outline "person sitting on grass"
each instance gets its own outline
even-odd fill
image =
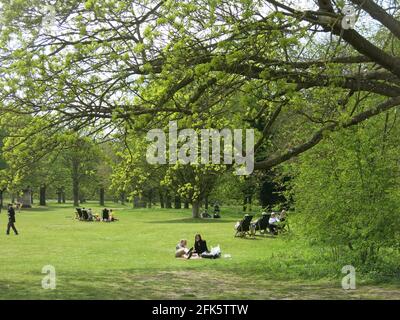
[[[100,222],[101,220],[100,216],[98,215],[100,214],[94,213],[91,215],[93,216],[93,220],[97,222]]]
[[[276,235],[277,233],[277,226],[280,220],[278,218],[275,212],[272,212],[269,221],[269,228],[271,232],[272,233]]]
[[[88,211],[84,208],[82,208],[82,220],[84,221],[88,221],[89,215],[88,216]]]
[[[208,253],[209,251],[207,247],[206,241],[202,239],[201,235],[200,234],[196,234],[195,237],[194,252],[192,253],[195,253],[200,256],[201,256],[201,254],[205,252]]]
[[[104,208],[102,212],[102,220],[106,222],[109,221],[109,209],[105,208]]]
[[[75,217],[75,219],[80,220],[80,212],[78,211],[82,210],[80,208],[76,208]]]
[[[211,216],[206,209],[202,214],[202,216],[201,214],[202,218],[211,218]]]
[[[214,214],[219,214],[220,212],[220,208],[217,202],[214,204]]]
[[[118,221],[118,220],[115,216],[114,218],[113,211],[114,210],[110,209],[109,214],[109,221],[114,222],[114,221]]]
[[[179,242],[176,246],[175,257],[178,258],[185,258],[187,259],[191,257],[193,250],[193,248],[189,249],[187,247],[187,240],[185,239],[183,239],[179,241]]]

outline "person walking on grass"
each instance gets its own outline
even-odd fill
[[[12,204],[9,204],[8,207],[8,215],[9,221],[7,227],[7,235],[11,234],[10,233],[10,228],[12,228],[16,236],[17,234],[18,236],[18,232],[14,224],[15,224],[16,220],[15,219],[15,210]]]

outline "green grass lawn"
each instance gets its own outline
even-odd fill
[[[114,207],[120,221],[113,223],[80,222],[73,219],[73,208],[69,205],[52,204],[46,208],[35,208],[17,213],[17,227],[20,232],[19,236],[5,236],[7,218],[4,210],[0,216],[0,299],[315,299],[319,299],[400,298],[400,286],[396,283],[374,285],[357,279],[357,290],[342,290],[340,269],[335,272],[322,259],[323,252],[314,247],[310,247],[292,235],[277,238],[267,237],[252,239],[233,238],[233,225],[242,215],[222,212],[223,219],[217,220],[195,220],[190,218],[190,210],[160,209],[133,209],[110,203],[108,207]],[[174,259],[174,248],[180,238],[187,238],[192,245],[195,233],[201,233],[211,247],[220,244],[223,254],[229,254],[231,258],[188,260]],[[52,265],[56,268],[57,286],[55,290],[45,290],[41,288],[42,267],[46,265]],[[99,207],[87,204],[99,212]]]

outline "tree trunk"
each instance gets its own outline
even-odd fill
[[[104,187],[100,187],[100,202],[99,200],[100,206],[105,206],[105,191]]]
[[[0,213],[1,213],[3,206],[3,194],[4,190],[0,190]]]
[[[152,188],[149,192],[148,196],[149,202],[149,203],[148,207],[151,208],[152,208],[153,194],[153,190]]]
[[[248,197],[246,196],[244,196],[243,209],[244,212],[248,211],[247,210]]]
[[[252,210],[252,195],[251,195],[249,196],[248,196],[249,210],[250,213]]]
[[[209,204],[208,200],[208,196],[206,196],[205,199],[205,210],[208,210]]]
[[[46,185],[42,185],[40,186],[39,197],[39,205],[42,206],[46,206]]]
[[[194,201],[192,204],[192,217],[195,218],[200,218],[200,202],[198,201]]]
[[[18,199],[18,203],[19,201],[22,205],[22,208],[31,208],[32,206],[32,193],[30,189],[29,188],[24,190],[23,189],[23,193],[22,197]]]
[[[159,192],[160,204],[161,208],[165,208],[164,196],[162,191],[160,188]]]
[[[187,209],[189,208],[189,202],[190,201],[186,200],[184,202],[184,208]]]
[[[62,203],[62,190],[63,189],[59,188],[57,190],[57,203],[60,204]]]
[[[75,207],[78,207],[79,205],[79,161],[75,159],[72,162],[72,168],[73,196],[73,203]]]
[[[123,191],[120,196],[120,199],[121,205],[125,205],[125,194]]]
[[[66,199],[65,192],[63,189],[62,194],[62,203],[65,204],[66,203]]]
[[[138,196],[135,196],[133,200],[133,207],[135,208],[139,208],[140,206],[140,200]]]
[[[167,190],[166,197],[166,201],[165,199],[166,204],[166,208],[172,208],[171,196],[170,195],[168,191]]]
[[[181,203],[181,199],[179,195],[175,195],[174,204],[174,208],[177,209],[181,209],[182,207]]]

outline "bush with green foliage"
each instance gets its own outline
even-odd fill
[[[291,185],[301,229],[312,240],[330,245],[338,255],[343,254],[350,254],[362,265],[375,263],[379,256],[380,251],[390,248],[397,248],[399,243],[400,225],[400,202],[399,193],[400,189],[399,170],[400,151],[398,147],[398,129],[393,125],[389,131],[387,117],[384,124],[381,118],[345,132],[334,133],[323,143],[310,152],[305,154],[289,169],[294,176]]]

